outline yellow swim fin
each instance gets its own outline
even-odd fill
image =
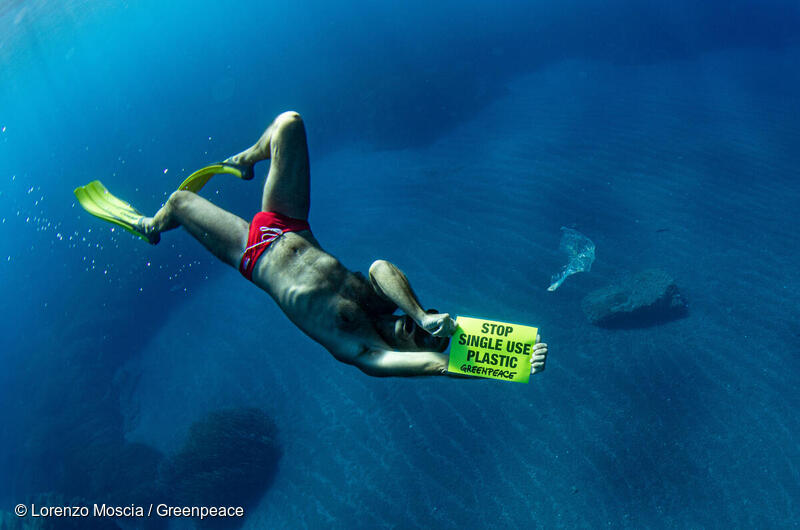
[[[197,193],[215,174],[230,174],[244,180],[251,180],[254,176],[253,166],[246,166],[224,162],[211,165],[194,172],[181,183],[178,189],[191,191]]]
[[[149,235],[143,232],[140,222],[145,216],[128,203],[112,195],[98,179],[74,190],[74,194],[83,208],[92,215],[120,227],[152,244],[157,243],[160,238],[158,233]]]

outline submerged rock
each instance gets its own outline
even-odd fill
[[[591,292],[582,300],[582,309],[591,323],[601,327],[614,328],[636,328],[656,325],[685,316],[688,312],[688,308],[672,278],[661,269],[647,269],[620,282]]]
[[[261,410],[253,408],[237,408],[215,411],[191,425],[185,444],[181,450],[167,461],[162,470],[166,490],[170,493],[173,501],[181,505],[198,506],[244,506],[246,510],[256,504],[273,480],[282,452],[277,436],[277,429],[271,418]],[[221,520],[218,526],[229,528],[241,526],[241,522]],[[216,526],[215,521],[208,519],[205,527]]]

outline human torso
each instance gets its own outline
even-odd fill
[[[322,249],[310,231],[288,232],[273,242],[256,265],[253,276],[253,282],[269,294],[292,322],[313,339],[321,344],[340,360],[348,362],[371,347],[379,346],[382,342],[371,324],[370,296],[365,295],[363,277],[351,272],[334,257]]]

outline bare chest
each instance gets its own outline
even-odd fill
[[[346,269],[337,259],[321,249],[315,239],[304,237],[303,233],[289,233],[276,240],[260,259],[253,276],[254,282],[271,296],[290,320],[304,332],[337,356],[357,355],[366,336],[373,333],[369,320],[352,288],[355,275]]]

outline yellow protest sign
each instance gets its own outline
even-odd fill
[[[449,372],[488,378],[527,383],[530,375],[532,350],[537,338],[538,329],[534,327],[489,320],[458,316],[456,320],[457,328],[450,342],[449,364],[448,368]]]

